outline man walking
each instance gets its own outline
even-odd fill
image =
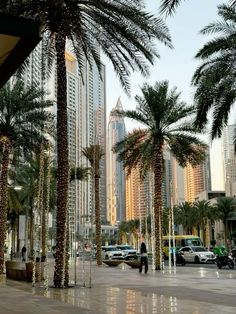
[[[143,242],[142,241],[140,248],[140,252],[141,256],[140,263],[139,272],[141,273],[142,271],[143,265],[144,263],[145,269],[144,267],[145,273],[145,275],[148,271],[148,257],[147,253],[146,244]]]

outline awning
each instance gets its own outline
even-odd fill
[[[41,40],[40,35],[40,22],[38,21],[26,18],[12,16],[0,12],[0,88],[5,84],[10,77],[14,74],[17,69],[23,62],[39,42]]]

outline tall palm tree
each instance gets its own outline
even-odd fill
[[[66,42],[67,38],[71,43],[79,64],[79,69],[82,75],[86,60],[92,66],[94,60],[97,68],[101,70],[101,62],[99,52],[100,48],[110,60],[125,90],[129,92],[129,78],[131,71],[138,70],[144,75],[148,74],[146,60],[151,63],[158,54],[154,48],[153,39],[157,39],[161,42],[171,47],[169,32],[162,20],[154,17],[145,11],[142,0],[118,0],[114,1],[102,0],[91,0],[87,1],[77,0],[68,1],[64,0],[55,1],[47,0],[18,0],[10,1],[4,2],[3,9],[15,13],[38,18],[42,21],[45,38],[43,51],[49,58],[47,65],[51,63],[53,52],[56,56],[57,88],[57,149],[58,159],[57,204],[57,223],[56,252],[54,282],[55,287],[62,287],[63,263],[63,257],[65,238],[66,210],[67,206],[69,173],[68,156],[67,113],[67,92],[65,54]]]
[[[80,181],[87,180],[88,178],[90,168],[86,167],[74,167],[70,169],[70,183],[74,182],[76,180]],[[65,252],[64,279],[64,286],[67,287],[69,286],[69,256],[70,258],[69,251],[70,242],[69,235],[69,224],[67,220],[67,224],[66,241]],[[77,225],[77,212],[74,218],[75,218],[75,222]],[[75,233],[76,231],[77,227],[76,229],[75,227]],[[77,198],[76,201],[78,201]],[[68,215],[67,218],[68,220]],[[76,233],[75,236],[76,237]],[[76,242],[76,238],[75,239]]]
[[[232,215],[236,213],[236,202],[235,198],[231,197],[219,197],[221,198],[217,198],[217,202],[215,206],[217,218],[223,221],[224,227],[224,233],[225,245],[228,246],[227,241],[228,238],[229,240],[228,227],[228,220]]]
[[[104,154],[103,148],[98,144],[94,144],[96,145],[90,145],[89,147],[83,148],[82,152],[85,157],[89,160],[92,170],[92,174],[94,182],[95,202],[95,220],[96,232],[96,236],[97,256],[96,254],[97,261],[97,265],[102,265],[102,252],[101,248],[102,244],[101,231],[101,223],[100,202],[100,186],[99,182],[100,178],[100,162]]]
[[[195,96],[198,112],[196,120],[197,126],[204,126],[208,121],[207,115],[211,108],[213,109],[213,120],[211,130],[211,135],[212,139],[221,136],[223,127],[227,124],[230,111],[235,102],[236,92],[234,78],[236,74],[235,70],[236,36],[236,9],[225,5],[223,5],[218,7],[218,14],[221,19],[203,28],[201,32],[204,34],[215,34],[218,36],[204,45],[195,56],[202,61],[202,63],[195,72],[193,79],[193,83],[196,88]]]
[[[20,191],[16,190],[14,186],[9,186],[8,189],[7,202],[8,200],[7,211],[7,219],[9,226],[10,231],[11,229],[11,250],[12,252],[16,252],[16,240],[15,242],[16,237],[16,233],[18,218],[20,213],[24,212],[23,206],[22,206],[20,198]]]
[[[33,87],[25,89],[23,82],[17,80],[13,86],[6,84],[0,91],[0,143],[2,158],[1,165],[2,167],[0,177],[0,273],[3,273],[4,259],[4,246],[6,230],[7,200],[8,170],[11,155],[16,151],[18,155],[30,153],[33,150],[37,151],[39,145],[46,136],[41,132],[44,130],[49,131],[51,121],[52,123],[53,116],[48,112],[44,110],[53,104],[49,101],[45,101],[41,100],[44,95],[44,92]]]
[[[114,152],[119,152],[119,158],[123,161],[129,175],[132,168],[139,166],[141,170],[141,175],[143,178],[151,167],[154,173],[154,209],[156,269],[161,269],[162,240],[162,186],[164,165],[163,158],[163,154],[165,147],[171,150],[181,166],[185,166],[188,162],[195,165],[201,162],[205,157],[205,147],[201,141],[196,137],[197,130],[188,118],[195,113],[195,109],[191,106],[187,107],[184,102],[180,101],[180,93],[177,92],[176,88],[169,90],[168,81],[157,82],[154,87],[145,84],[141,90],[143,95],[135,97],[138,104],[136,111],[128,111],[130,110],[113,113],[130,118],[144,125],[145,129],[136,129],[126,136],[124,140],[116,144],[114,148]]]

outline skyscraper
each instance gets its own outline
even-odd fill
[[[116,143],[124,139],[125,135],[125,126],[123,117],[114,116],[113,114],[115,110],[123,110],[121,102],[119,98],[115,107],[111,112],[108,127],[107,150],[107,210],[108,208],[107,216],[107,220],[112,224],[114,224],[125,219],[125,173],[123,167],[123,163],[117,160],[117,154],[113,153],[112,148]]]
[[[224,172],[225,188],[226,196],[234,196],[235,194],[236,171],[236,162],[234,139],[234,133],[235,125],[229,125],[224,128],[222,140],[223,144],[223,161],[224,165],[223,166]]]
[[[106,150],[105,140],[106,138],[106,114],[105,91],[105,67],[102,63],[100,75],[97,67],[93,61],[89,66],[88,62],[85,62],[83,77],[81,77],[78,63],[75,56],[68,49],[65,53],[67,77],[67,95],[68,127],[69,163],[71,168],[81,166],[91,167],[88,161],[82,154],[82,149],[92,144],[99,144]],[[78,210],[77,216],[80,224],[91,223],[91,219],[94,214],[94,194],[93,181],[90,176],[87,182],[72,182],[69,186],[69,193],[68,206],[70,226],[72,231],[74,227],[75,208]],[[53,67],[51,75],[48,80],[43,81],[42,72],[42,41],[35,49],[30,56],[27,70],[24,76],[24,80],[27,85],[35,84],[39,87],[44,87],[48,93],[48,98],[54,100],[55,105],[52,111],[56,115],[56,87],[57,81],[55,67]],[[100,201],[102,218],[105,219],[106,215],[106,170],[105,157],[101,162],[100,197]],[[80,228],[81,233],[84,228]]]
[[[79,156],[78,161],[79,165],[89,167],[91,166],[88,160],[82,155],[82,149],[91,145],[96,144],[101,145],[105,154],[106,150],[106,112],[105,89],[105,67],[102,63],[100,75],[97,67],[93,61],[92,65],[87,64],[84,70],[83,81],[80,77],[79,88],[79,102],[78,125],[78,154]],[[93,223],[95,206],[94,201],[94,183],[92,177],[89,176],[88,180],[79,183],[79,204],[78,204],[80,215],[80,224],[84,225]],[[102,221],[106,220],[106,160],[104,155],[100,163],[100,199],[101,219]]]
[[[193,167],[189,163],[184,169],[184,170],[185,201],[190,202],[196,201],[195,200],[196,196],[203,191],[207,191],[211,190],[211,184],[210,165],[209,150],[208,150],[205,161],[201,164]]]
[[[126,177],[126,220],[140,219],[140,221],[144,221],[145,217],[150,213],[153,206],[154,196],[154,176],[152,171],[148,172],[143,180],[140,177],[140,169],[141,168],[137,167],[132,169],[130,175]]]

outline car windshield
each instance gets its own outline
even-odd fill
[[[202,247],[192,247],[192,250],[195,252],[207,252],[208,250]]]
[[[106,248],[102,248],[102,250],[107,251],[115,251],[118,249],[114,247],[104,247]]]
[[[131,246],[117,246],[118,249],[123,250],[131,250],[134,248]]]
[[[201,240],[197,238],[192,238],[194,239],[186,239],[186,245],[191,246],[201,246],[202,245]]]

